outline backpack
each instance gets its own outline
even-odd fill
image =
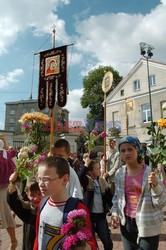
[[[67,201],[65,205],[63,216],[63,223],[66,223],[67,221],[67,216],[70,211],[74,210],[77,206],[78,202],[80,202],[82,201],[77,198],[71,197],[67,200]],[[46,203],[49,198],[50,197],[44,197],[41,202],[40,205],[40,214],[42,210],[46,204]]]

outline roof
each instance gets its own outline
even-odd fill
[[[116,92],[117,94],[118,92],[129,80],[135,73],[143,64],[147,64],[147,60],[145,58],[141,58],[136,64],[130,71],[119,83],[107,97],[107,101],[108,103],[110,99],[114,96],[115,96]],[[166,65],[165,63],[157,62],[152,60],[148,60],[149,64],[149,65],[154,66],[158,68],[166,69]]]
[[[4,103],[7,105],[13,105],[27,103],[37,103],[37,99],[30,99],[26,100],[24,100],[9,102]]]

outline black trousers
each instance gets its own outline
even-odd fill
[[[93,231],[97,233],[100,239],[104,246],[104,250],[112,250],[113,248],[113,244],[108,227],[108,225],[105,214],[103,213],[92,213],[90,214],[91,220]]]
[[[138,233],[138,229],[137,227],[135,218],[131,218],[126,216],[126,222],[125,226],[122,226],[121,224],[121,236],[124,248],[124,250],[156,250],[158,249],[159,241],[159,235],[154,236],[150,237],[141,237],[140,236],[139,241],[137,244]]]

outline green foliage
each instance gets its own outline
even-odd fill
[[[84,109],[85,108],[89,107],[89,112],[87,116],[88,121],[89,120],[93,119],[95,121],[103,121],[104,114],[104,110],[102,104],[102,103],[104,99],[104,95],[102,89],[102,81],[105,73],[109,71],[113,72],[113,79],[114,77],[113,84],[111,89],[107,95],[108,95],[116,85],[120,82],[122,78],[116,70],[115,70],[110,66],[98,66],[100,67],[89,72],[87,76],[83,78],[83,84],[84,90],[83,95],[81,99],[81,105]]]
[[[77,146],[79,154],[82,153],[86,152],[85,151],[85,143],[87,139],[86,138],[86,134],[82,132],[82,134],[81,132],[76,141],[77,142]]]
[[[157,125],[157,123],[153,122],[148,128],[147,126],[148,131],[148,135],[151,135],[151,137],[150,139],[152,142],[149,147],[150,147],[151,151],[150,160],[152,164],[152,170],[153,170],[158,167],[157,166],[158,163],[165,164],[166,164],[166,138],[164,134],[162,132],[164,128]]]
[[[109,128],[110,137],[111,136],[119,136],[121,132],[121,128],[117,127],[111,127],[113,128]]]
[[[38,146],[40,152],[42,152],[46,147],[47,143],[46,136],[48,136],[48,133],[45,128],[45,124],[37,121],[33,122],[32,120],[29,124],[30,129],[29,130],[25,129],[22,129],[23,133],[26,135],[26,139],[25,142],[27,145],[34,144]]]
[[[104,131],[99,134],[98,133],[96,130],[92,130],[89,134],[87,134],[86,138],[87,140],[85,144],[87,146],[88,152],[89,154],[93,152],[97,144],[101,144],[102,143],[103,145],[103,140],[105,136],[106,138],[106,133]]]

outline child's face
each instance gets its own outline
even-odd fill
[[[45,166],[39,166],[38,173],[38,181],[40,190],[43,196],[58,196],[62,193],[63,193],[66,188],[66,185],[69,180],[69,175],[67,174],[60,178],[57,173],[55,167],[49,167],[49,168]]]
[[[69,155],[66,151],[65,147],[60,147],[62,148],[54,148],[54,153],[55,157],[65,158],[63,159],[67,160],[69,156]]]
[[[96,178],[100,176],[101,174],[100,167],[99,163],[96,163],[93,168],[93,170],[89,172],[92,178]]]
[[[123,143],[120,147],[120,154],[122,161],[123,161],[127,164],[136,163],[138,162],[137,159],[138,156],[137,151],[131,144],[127,143]]]
[[[28,198],[29,199],[31,204],[32,204],[33,207],[38,207],[40,202],[42,198],[42,195],[40,191],[39,190],[33,191],[28,190],[26,193]]]

